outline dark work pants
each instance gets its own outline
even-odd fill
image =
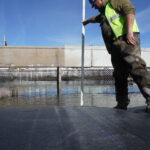
[[[126,37],[124,36],[120,37],[116,40],[113,42],[111,50],[111,58],[112,64],[114,68],[115,90],[116,88],[116,99],[118,103],[123,103],[127,105],[128,105],[129,101],[128,96],[128,83],[127,79],[130,74],[133,79],[138,86],[141,92],[146,99],[146,103],[150,103],[150,77],[147,70],[146,65],[144,61],[141,57],[140,42],[139,35],[138,33],[134,33],[134,36],[136,40],[136,45],[134,46],[126,42]]]

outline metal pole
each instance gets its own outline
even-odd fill
[[[85,35],[85,28],[83,24],[82,25],[82,47],[81,62],[81,98],[80,105],[83,106],[84,104],[84,98],[83,100],[84,92],[84,87],[83,83],[84,79],[84,49]],[[82,5],[82,23],[85,19],[85,0],[83,0]]]

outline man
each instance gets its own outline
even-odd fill
[[[90,3],[95,9],[99,10],[100,14],[91,18],[84,20],[82,24],[86,25],[89,23],[100,23],[103,37],[106,47],[108,51],[111,55],[111,61],[114,68],[114,72],[113,74],[115,81],[116,98],[117,104],[114,108],[119,109],[127,110],[127,107],[130,101],[128,97],[128,83],[127,79],[129,75],[131,75],[144,97],[145,97],[147,106],[145,111],[150,113],[150,77],[147,70],[146,65],[144,61],[141,57],[140,46],[140,35],[138,27],[135,18],[135,9],[132,3],[128,0],[89,0]]]

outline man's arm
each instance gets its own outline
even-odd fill
[[[100,15],[96,16],[94,16],[88,19],[86,19],[83,21],[83,25],[86,25],[90,23],[100,23],[101,22],[100,19]]]

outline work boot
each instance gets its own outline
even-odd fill
[[[112,108],[117,109],[127,110],[127,105],[126,104],[122,105],[120,104],[118,104],[114,107]]]
[[[150,104],[148,103],[146,108],[145,111],[146,113],[150,113]]]
[[[146,100],[147,105],[145,111],[146,113],[150,113],[150,97],[147,97]]]
[[[118,109],[127,110],[127,107],[130,101],[130,98],[129,100],[128,95],[116,95],[117,104],[114,108],[114,109]]]

